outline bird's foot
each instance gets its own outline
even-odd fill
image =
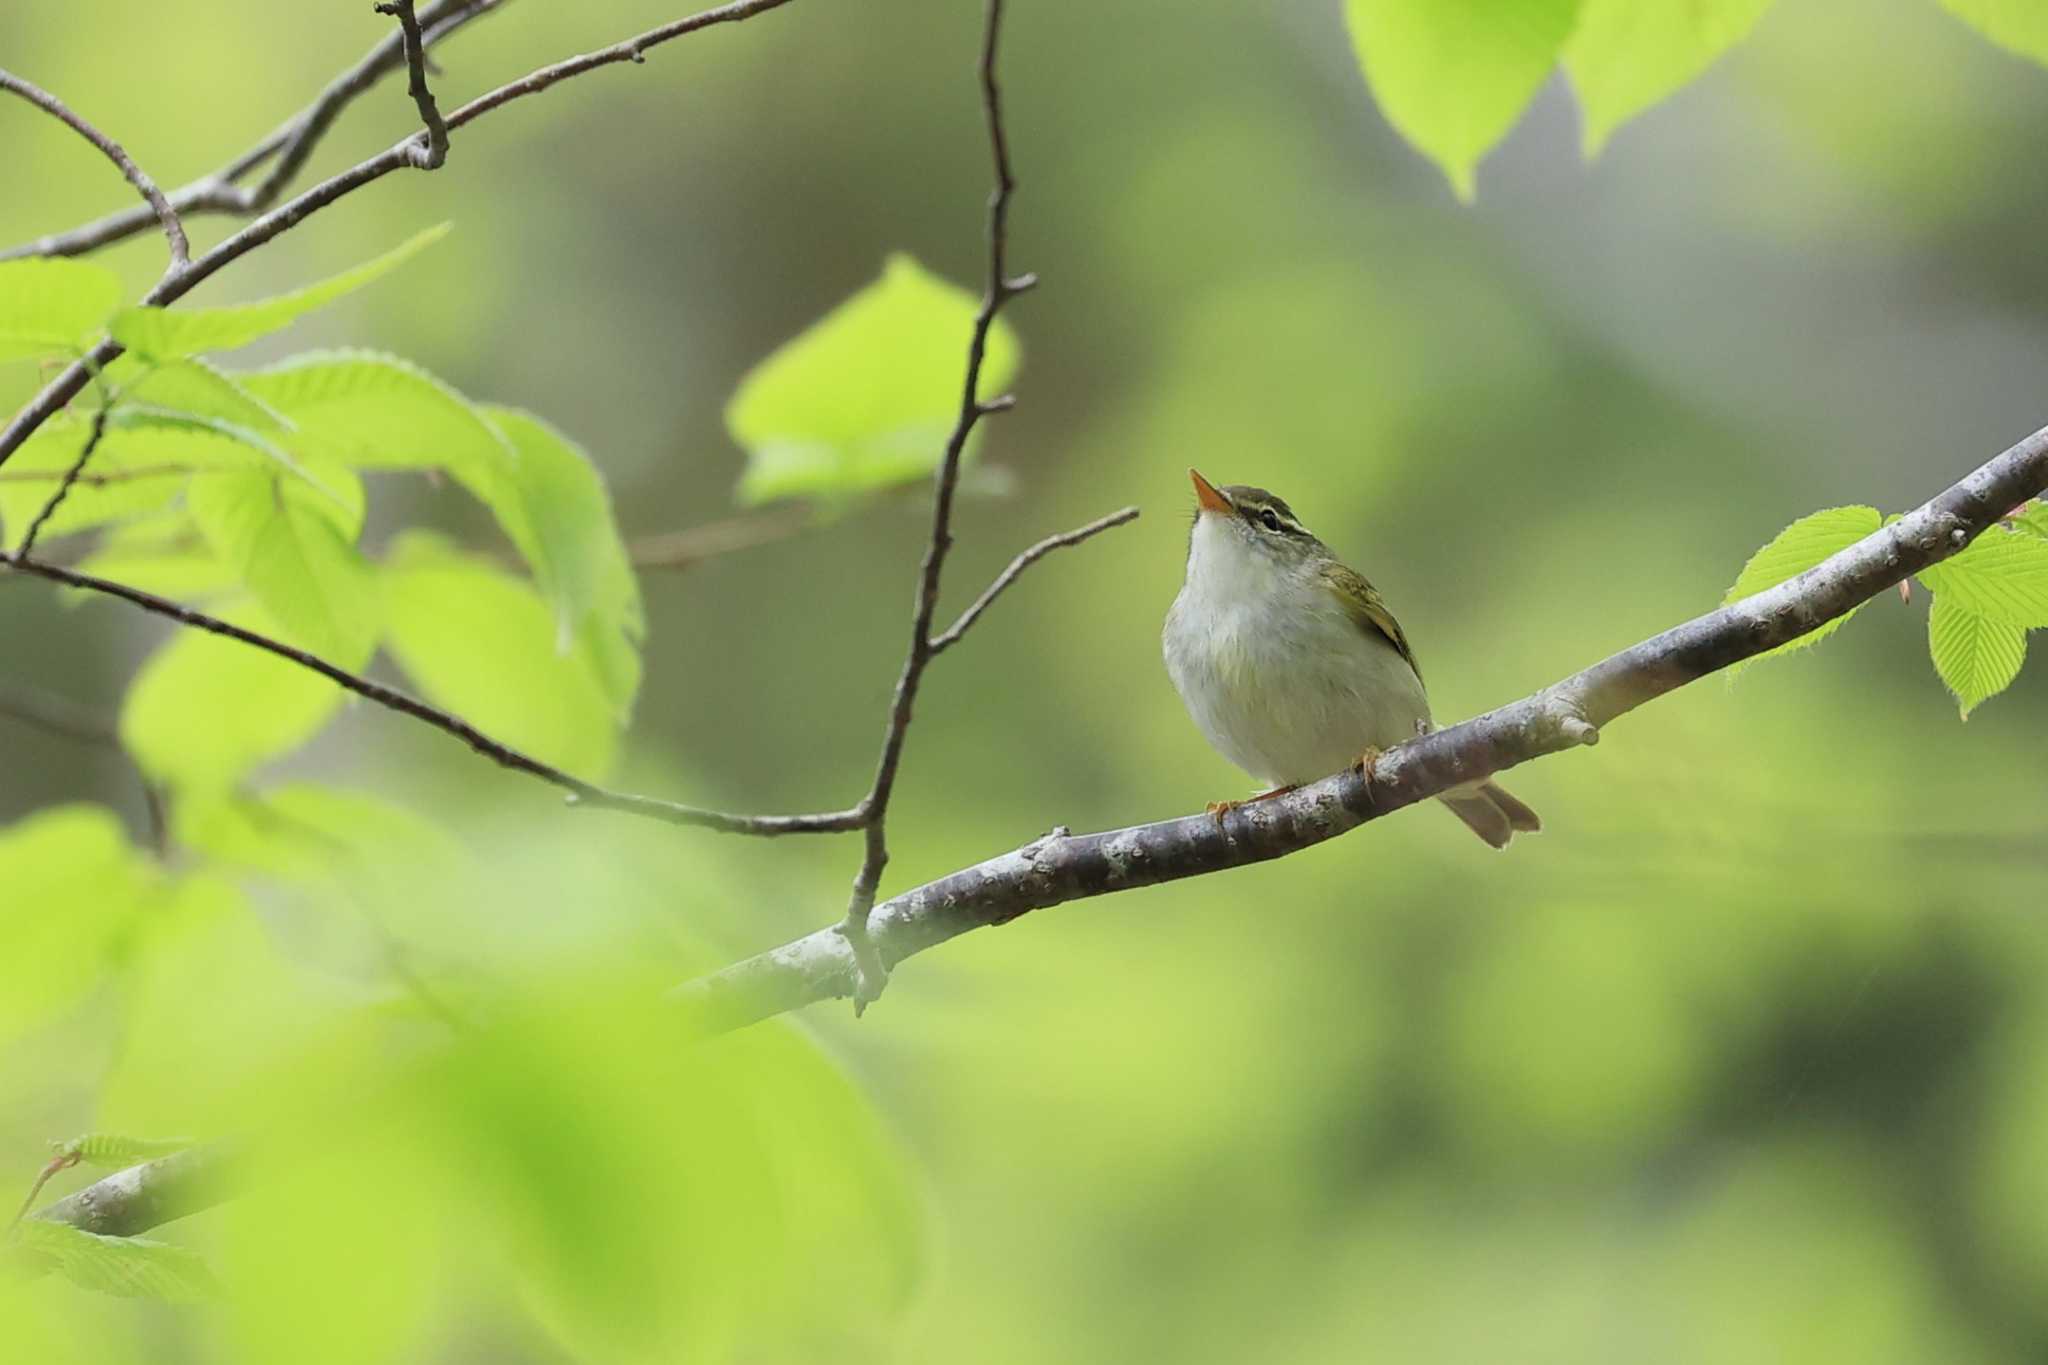
[[[1215,802],[1208,803],[1205,811],[1220,825],[1228,814],[1243,807],[1290,793],[1298,789],[1298,783],[1273,787],[1243,800]]]
[[[1355,765],[1364,780],[1369,801],[1371,796],[1371,790],[1376,777],[1376,766],[1384,751],[1377,747],[1367,747]]]
[[[1246,804],[1245,800],[1221,801],[1207,803],[1206,812],[1220,827],[1228,814]]]

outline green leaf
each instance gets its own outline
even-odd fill
[[[2025,659],[2026,629],[1976,613],[1938,590],[1929,614],[1929,644],[1931,658],[1941,679],[1958,700],[1964,720],[1982,702],[2004,690],[2017,675]]]
[[[111,963],[115,945],[142,908],[155,875],[147,859],[132,846],[117,816],[100,806],[70,805],[45,809],[0,832],[0,998],[0,1038],[8,1038],[72,1007],[97,985]]]
[[[428,699],[465,717],[485,732],[554,765],[588,778],[608,769],[615,750],[614,710],[605,686],[586,653],[558,651],[555,616],[527,583],[480,558],[461,556],[436,537],[414,531],[395,542],[385,573],[388,647]]]
[[[238,576],[210,550],[189,515],[181,510],[170,514],[136,521],[112,528],[101,540],[94,552],[76,566],[80,571],[133,586],[173,599],[191,602],[217,596],[239,586]],[[79,589],[78,600],[89,600],[96,595]]]
[[[558,648],[568,649],[579,634],[590,630],[602,680],[621,721],[629,715],[639,679],[638,646],[646,631],[638,585],[601,476],[583,451],[542,420],[516,409],[486,406],[481,411],[513,452],[516,460],[496,476],[463,481],[489,507],[529,565],[558,618]]]
[[[68,1160],[102,1168],[119,1169],[168,1156],[196,1145],[194,1139],[144,1139],[112,1134],[93,1133],[57,1145],[58,1155]]]
[[[211,547],[282,626],[288,639],[322,658],[367,658],[379,631],[378,586],[370,566],[344,533],[356,523],[339,520],[333,503],[299,484],[264,473],[218,473],[193,480],[188,500],[194,519]],[[345,469],[324,470],[327,480],[356,482]]]
[[[234,378],[201,359],[187,359],[157,366],[130,354],[117,358],[107,369],[106,378],[118,391],[122,402],[204,418],[212,418],[251,431],[275,433],[289,429],[290,423],[277,411],[260,401]]]
[[[2035,0],[1938,0],[1942,7],[1994,43],[2027,58],[2048,66],[2048,7]]]
[[[198,629],[183,629],[146,662],[125,696],[119,732],[127,748],[147,774],[185,789],[222,790],[233,786],[258,766],[298,748],[328,723],[349,694],[321,675],[252,646]],[[249,605],[222,613],[232,623],[267,636],[283,637],[284,629],[258,608]],[[367,647],[356,655],[329,658],[338,667],[357,671],[369,658]]]
[[[2048,542],[2030,533],[1995,526],[1982,533],[1959,553],[1922,571],[1918,577],[1939,597],[1953,598],[1955,605],[1993,620],[2021,628],[2048,628]]]
[[[1821,510],[1792,523],[1751,557],[1723,599],[1723,605],[1736,603],[1793,578],[1880,529],[1884,519],[1876,508],[1858,505]],[[1862,607],[1855,608],[1808,633],[1731,668],[1731,676],[1750,662],[1814,645],[1836,631]]]
[[[178,359],[203,352],[234,349],[283,328],[301,316],[370,283],[447,234],[450,225],[443,224],[420,233],[381,256],[328,279],[289,293],[245,305],[192,309],[169,309],[152,306],[122,308],[114,317],[111,329],[116,340],[133,353],[155,360]]]
[[[0,361],[74,354],[85,350],[119,305],[121,294],[120,278],[107,267],[91,262],[64,258],[32,258],[0,262]]]
[[[51,538],[157,513],[175,501],[186,479],[182,473],[163,473],[155,460],[120,438],[110,424],[86,469],[92,479],[76,484],[38,535]],[[90,437],[91,419],[64,413],[49,420],[20,446],[0,471],[0,521],[5,523],[7,544],[16,546],[60,485],[63,475],[76,463]]]
[[[935,468],[959,413],[967,343],[978,303],[967,292],[933,275],[908,256],[896,254],[886,263],[883,275],[756,366],[743,380],[726,413],[728,430],[749,457],[737,494],[744,504],[801,496],[843,497],[916,479]],[[978,398],[991,398],[1009,385],[1018,365],[1019,347],[1013,332],[999,320],[990,334]]]
[[[2029,501],[2014,513],[2011,519],[2015,528],[2048,540],[2048,504],[2037,499]]]
[[[1411,143],[1441,167],[1462,199],[1473,198],[1477,162],[1506,134],[1549,75],[1574,24],[1580,0],[1347,0],[1346,13],[1354,47],[1368,82],[1388,121]]]
[[[1721,54],[1746,36],[1771,4],[1771,0],[1582,0],[1578,25],[1564,49],[1564,61],[1583,111],[1583,150],[1588,160],[1597,155],[1617,128],[1701,74]]]
[[[190,1249],[146,1238],[101,1236],[62,1223],[32,1218],[16,1226],[21,1243],[27,1250],[52,1262],[59,1272],[82,1288],[116,1296],[151,1299],[169,1303],[193,1303],[216,1297],[220,1287],[202,1259]]]
[[[125,453],[148,452],[148,463],[185,465],[194,470],[266,468],[288,474],[326,493],[339,509],[350,505],[346,486],[338,482],[322,483],[309,473],[304,462],[279,442],[283,435],[246,428],[220,418],[178,411],[137,406],[120,406],[110,415],[109,430],[121,433],[117,444]]]
[[[237,378],[249,393],[296,423],[310,442],[308,450],[356,468],[441,468],[460,475],[476,469],[498,469],[510,464],[511,456],[505,444],[462,395],[418,367],[396,357],[368,351],[342,350],[309,353]]]

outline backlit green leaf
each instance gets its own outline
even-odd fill
[[[257,648],[198,629],[179,632],[144,664],[125,697],[119,728],[124,743],[149,775],[187,789],[221,790],[232,786],[261,764],[298,748],[328,723],[348,694],[323,676]],[[229,621],[264,635],[282,637],[284,628],[257,607],[245,606],[222,613]],[[345,669],[356,670],[369,660],[367,647],[357,654],[327,660]]]
[[[1616,128],[1701,74],[1721,54],[1747,35],[1773,0],[1582,0],[1578,24],[1564,50],[1564,61],[1583,112],[1583,148],[1588,159],[1598,154]]]
[[[123,309],[113,317],[112,332],[117,341],[134,353],[155,360],[177,359],[205,352],[234,349],[283,328],[302,316],[377,279],[446,234],[450,225],[443,224],[420,233],[390,251],[359,266],[299,290],[249,304],[209,308],[167,308],[141,305]]]
[[[215,473],[194,480],[187,498],[195,521],[212,548],[284,628],[289,639],[323,658],[360,658],[369,655],[379,629],[377,584],[370,566],[352,544],[353,524],[349,512],[303,484],[263,472]],[[332,466],[323,472],[325,483],[355,484],[355,475]]]
[[[514,453],[514,461],[500,476],[463,480],[490,508],[529,565],[557,615],[560,648],[566,649],[586,627],[625,648],[615,657],[632,662],[622,677],[599,670],[621,720],[628,716],[638,681],[638,646],[646,627],[637,582],[602,478],[583,451],[541,420],[512,408],[486,407],[482,411]]]
[[[2048,64],[2048,7],[2035,0],[1938,0],[1942,7],[1995,43],[2037,62]]]
[[[196,1252],[166,1242],[136,1237],[112,1237],[89,1233],[62,1223],[30,1218],[16,1228],[22,1245],[35,1255],[46,1259],[63,1275],[82,1288],[121,1297],[145,1298],[170,1303],[193,1303],[216,1296],[219,1284]]]
[[[107,379],[119,392],[122,402],[223,421],[248,430],[275,433],[290,426],[281,415],[255,397],[234,378],[205,361],[194,358],[158,365],[125,355],[108,366]]]
[[[308,443],[305,449],[356,468],[441,468],[460,474],[476,468],[497,469],[511,461],[506,445],[461,395],[425,371],[397,357],[366,351],[342,350],[303,354],[264,370],[236,376],[250,394],[298,424]]]
[[[0,831],[0,1003],[0,1037],[10,1037],[72,1006],[97,984],[110,963],[114,945],[143,907],[155,875],[112,812],[99,806],[71,805],[49,808]]]
[[[193,601],[217,596],[237,587],[240,579],[209,547],[188,514],[182,510],[113,527],[103,536],[94,552],[77,565],[80,571],[133,586],[176,600]],[[80,590],[78,597],[85,601],[95,595]]]
[[[385,574],[389,649],[427,698],[464,716],[482,730],[549,763],[590,778],[608,769],[616,747],[614,710],[606,688],[584,651],[561,652],[555,616],[529,584],[483,559],[460,555],[431,535],[412,532],[395,543]]]
[[[2026,634],[2025,629],[1971,611],[1950,596],[1937,591],[1929,616],[1929,642],[1931,658],[1941,679],[1957,699],[1965,720],[1976,706],[2005,689],[2018,674],[2025,658]]]
[[[111,270],[94,262],[63,258],[31,258],[0,262],[0,361],[73,354],[86,349],[119,305],[121,294],[120,278]]]
[[[2028,502],[2014,514],[2012,521],[2016,528],[2048,540],[2048,504],[2036,499]]]
[[[1853,505],[1819,511],[1792,523],[1751,557],[1723,599],[1724,605],[1738,602],[1793,578],[1880,529],[1884,519],[1875,507]],[[1840,629],[1861,605],[1802,636],[1755,657],[1759,659],[1811,646]],[[1738,664],[1731,674],[1746,665]]]
[[[85,469],[90,478],[75,484],[38,536],[51,538],[157,513],[175,501],[184,482],[183,473],[166,469],[150,454],[109,426]],[[7,545],[17,546],[84,450],[91,433],[91,418],[63,413],[49,420],[23,443],[0,470],[0,517]]]
[[[1993,526],[1957,554],[1921,572],[1920,579],[1939,597],[1951,598],[1956,605],[1993,620],[2023,628],[2048,628],[2048,542],[2028,532]]]
[[[158,1159],[192,1147],[195,1141],[188,1138],[166,1139],[146,1139],[114,1134],[92,1133],[59,1144],[60,1155],[87,1165],[116,1169]]]
[[[1580,0],[1346,0],[1346,14],[1355,50],[1373,93],[1390,124],[1443,170],[1462,199],[1473,197],[1477,163],[1507,132],[1549,75],[1575,22]]]
[[[977,305],[971,294],[931,274],[907,255],[889,259],[882,276],[756,366],[744,379],[725,413],[729,432],[749,456],[737,497],[747,503],[802,496],[841,497],[914,480],[935,468],[960,409],[967,344]],[[1002,392],[1016,372],[1020,350],[1014,334],[999,320],[991,332],[978,395],[983,400]]]

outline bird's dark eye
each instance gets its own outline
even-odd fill
[[[1282,524],[1276,512],[1270,508],[1265,508],[1259,514],[1259,519],[1267,529],[1276,532],[1282,530]]]

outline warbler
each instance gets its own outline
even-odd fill
[[[1351,766],[1369,766],[1381,751],[1431,729],[1426,690],[1408,638],[1376,589],[1301,524],[1286,501],[1262,488],[1234,485],[1219,488],[1190,468],[1197,499],[1184,582],[1164,621],[1163,648],[1167,669],[1196,726],[1223,756],[1273,788],[1250,799],[1263,800]],[[1476,835],[1498,850],[1517,833],[1541,829],[1537,813],[1494,782],[1487,781],[1454,789],[1439,797]],[[1221,802],[1209,808],[1220,817],[1243,802]]]

